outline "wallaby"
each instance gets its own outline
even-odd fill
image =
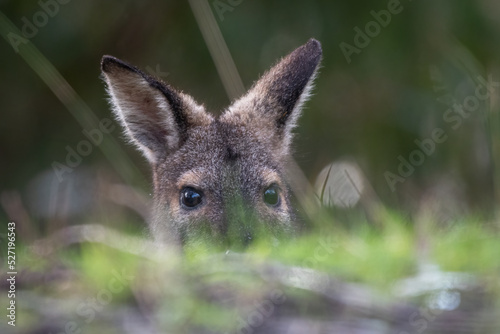
[[[234,102],[217,118],[206,112],[204,106],[196,103],[192,97],[112,56],[103,56],[101,66],[114,113],[122,125],[127,136],[146,157],[152,167],[154,187],[154,209],[150,224],[150,231],[156,240],[162,242],[176,241],[184,243],[202,231],[205,238],[226,242],[232,235],[247,243],[254,237],[256,231],[263,231],[271,235],[294,232],[296,228],[296,214],[290,200],[290,192],[286,175],[287,163],[291,157],[290,148],[293,130],[299,117],[302,106],[309,96],[322,54],[321,45],[317,40],[312,39],[281,60],[260,78],[245,95]]]

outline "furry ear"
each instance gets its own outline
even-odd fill
[[[168,85],[161,82],[144,73],[138,69],[112,56],[104,56],[101,63],[101,67],[115,115],[120,121],[128,136],[144,154],[151,163],[155,162],[161,157],[177,149],[187,138],[189,128],[198,125],[209,124],[213,120],[211,116],[205,112],[203,107],[196,104],[190,96],[176,91]]]
[[[288,154],[292,136],[292,131],[300,114],[303,103],[308,99],[322,54],[321,44],[316,39],[311,39],[306,43],[281,60],[257,81],[245,96],[234,102],[222,116],[220,120],[231,123],[249,124],[261,134],[277,140],[278,149],[284,154]]]

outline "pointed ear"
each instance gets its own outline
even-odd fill
[[[176,150],[186,139],[189,134],[189,129],[194,126],[209,124],[213,120],[211,116],[205,112],[203,107],[196,104],[190,96],[176,91],[168,85],[144,73],[138,69],[120,60],[110,56],[104,56],[101,63],[101,67],[114,112],[124,128],[127,135],[144,154],[151,163]]]
[[[308,99],[322,54],[321,44],[316,39],[312,39],[281,60],[256,82],[247,94],[232,104],[221,118],[225,122],[248,124],[261,134],[275,139],[278,149],[284,154],[288,154],[292,136],[292,131],[300,114],[303,103]]]

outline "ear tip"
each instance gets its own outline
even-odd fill
[[[113,63],[115,63],[117,59],[114,57],[109,55],[105,55],[102,57],[101,64],[101,70],[104,72],[109,72],[111,69],[113,65]]]
[[[305,44],[305,48],[310,52],[313,57],[321,57],[322,53],[322,48],[321,43],[317,40],[313,38],[312,38]]]
[[[311,46],[319,50],[320,52],[321,50],[321,44],[318,40],[314,38],[310,38],[306,44]]]
[[[109,55],[105,55],[102,57],[101,64],[101,70],[106,73],[109,73],[116,69],[120,68],[134,71],[135,73],[136,69],[134,67],[127,63],[115,57]]]

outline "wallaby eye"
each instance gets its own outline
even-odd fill
[[[270,186],[264,191],[264,201],[267,205],[272,206],[276,206],[280,203],[279,189],[277,185],[274,184]]]
[[[180,201],[183,206],[187,208],[191,209],[199,205],[202,201],[202,196],[200,192],[190,187],[186,187],[181,190]]]

